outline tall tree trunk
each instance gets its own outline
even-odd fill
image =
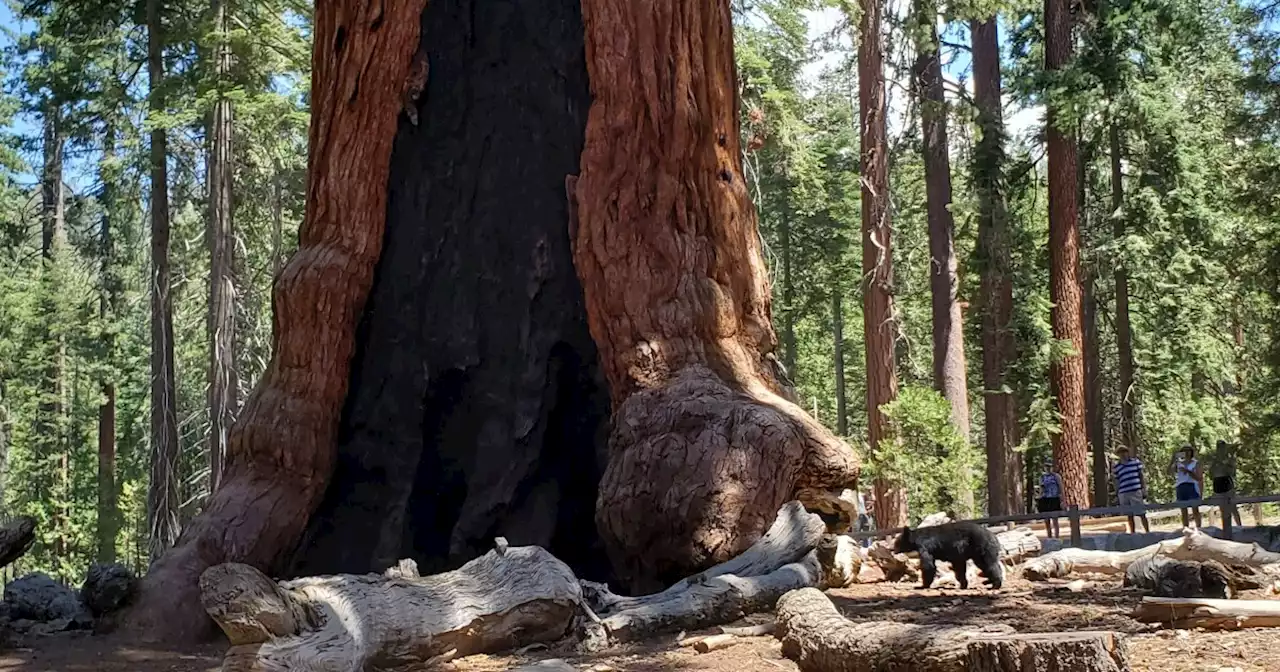
[[[922,147],[926,186],[932,316],[933,374],[935,388],[945,397],[951,408],[951,422],[967,443],[970,433],[967,377],[961,307],[958,297],[958,265],[954,247],[954,220],[951,212],[952,192],[947,125],[948,118],[938,36],[936,6],[930,0],[916,0],[914,10],[917,22],[917,53],[915,73],[921,98]],[[958,477],[958,515],[970,518],[975,507],[969,474]]]
[[[106,335],[106,375],[101,384],[103,400],[98,409],[97,530],[97,561],[104,563],[116,562],[116,542],[119,526],[116,486],[116,381],[118,366],[116,339],[113,332]],[[112,323],[118,315],[119,279],[115,258],[114,219],[118,206],[116,189],[119,172],[117,168],[115,151],[116,135],[114,127],[108,124],[105,130],[99,176],[102,183],[102,203],[100,316],[104,324]]]
[[[1082,323],[1084,339],[1085,396],[1087,437],[1092,458],[1092,506],[1106,506],[1108,499],[1108,485],[1109,477],[1105,443],[1105,423],[1103,409],[1101,360],[1097,312],[1096,288],[1098,273],[1096,263],[1090,262],[1085,267],[1082,288]],[[1089,145],[1084,142],[1083,129],[1077,125],[1080,159],[1077,165],[1077,196],[1080,210],[1081,228],[1088,236],[1094,235],[1088,204],[1088,181],[1087,168],[1092,160]],[[1089,245],[1092,238],[1082,237],[1083,245]]]
[[[151,464],[148,498],[149,552],[153,562],[176,541],[179,533],[180,494],[179,453],[180,449],[177,430],[173,324],[169,252],[170,227],[167,176],[167,136],[164,128],[158,127],[151,131],[150,163],[151,195]],[[165,113],[163,0],[147,0],[149,103],[151,115],[157,119]]]
[[[984,418],[986,435],[988,510],[991,515],[1005,515],[1023,510],[1021,459],[1016,450],[1017,402],[1006,379],[1009,367],[1014,359],[1014,332],[1010,325],[1013,308],[1010,241],[1003,177],[1005,132],[1002,116],[1000,58],[997,35],[997,19],[993,16],[984,21],[971,21],[974,84],[980,134],[974,157],[974,182],[978,192],[980,212],[978,252],[982,261],[981,285]]]
[[[778,347],[771,322],[770,295],[755,217],[743,179],[729,0],[656,0],[647,4],[621,0],[588,0],[583,2],[588,70],[594,94],[576,190],[578,213],[573,258],[583,285],[589,322],[610,387],[615,413],[608,466],[601,481],[596,520],[615,568],[632,590],[652,589],[741,552],[768,527],[778,507],[802,486],[853,486],[857,471],[855,458],[843,443],[787,399],[769,357]]]
[[[357,324],[364,308],[382,245],[392,144],[418,34],[423,0],[345,0],[317,4],[315,15],[307,206],[298,249],[274,284],[276,345],[271,362],[232,430],[222,485],[187,528],[176,546],[157,561],[142,581],[140,596],[125,618],[127,629],[146,638],[172,642],[196,640],[214,636],[213,625],[200,606],[198,578],[206,567],[225,562],[241,562],[278,573],[287,561],[324,492],[333,469],[340,413],[345,398]],[[151,0],[150,20],[159,22],[157,0]],[[158,57],[160,42],[156,38],[152,51]]]
[[[1098,305],[1095,294],[1096,273],[1090,270],[1085,278],[1083,300],[1083,323],[1085,335],[1085,360],[1087,424],[1088,438],[1092,455],[1092,482],[1093,506],[1106,506],[1108,501],[1109,470],[1106,454],[1105,439],[1106,435],[1102,399],[1101,363],[1097,309]]]
[[[893,446],[879,444],[886,438],[887,420],[881,411],[881,406],[896,399],[898,390],[895,356],[896,331],[892,291],[893,283],[891,225],[888,198],[887,102],[883,77],[882,10],[881,0],[861,0],[860,41],[858,54],[859,108],[861,146],[860,155],[862,180],[861,201],[863,271],[863,308],[867,377],[868,438],[872,453],[895,450]],[[906,490],[897,476],[877,478],[874,485],[877,507],[877,523],[883,527],[899,527],[907,524]]]
[[[844,345],[843,292],[839,282],[835,279],[832,290],[833,354],[835,378],[836,420],[836,434],[843,437],[848,435],[848,419],[846,397],[846,382],[844,364]]]
[[[1134,386],[1135,368],[1129,305],[1129,281],[1123,251],[1120,258],[1115,261],[1114,276],[1116,303],[1115,323],[1119,361],[1118,365],[1119,393],[1121,408],[1121,444],[1136,455],[1141,452],[1136,422],[1136,403],[1137,391]],[[1122,242],[1125,236],[1125,217],[1123,212],[1122,153],[1121,131],[1117,122],[1113,120],[1109,126],[1111,201],[1113,234],[1117,242]]]
[[[69,445],[69,417],[67,400],[66,343],[62,312],[59,299],[64,279],[59,263],[67,245],[63,166],[65,139],[60,108],[56,102],[49,100],[45,104],[43,124],[42,208],[42,258],[43,262],[41,311],[43,319],[44,341],[51,347],[43,377],[37,414],[36,435],[38,458],[56,460],[57,476],[52,497],[56,508],[52,518],[54,537],[54,552],[60,556],[67,552],[70,519],[68,508],[71,496],[67,465]]]
[[[782,265],[783,331],[783,361],[788,374],[793,380],[797,377],[795,321],[795,295],[792,268],[792,214],[789,206],[784,206],[780,228]]]
[[[283,207],[284,189],[280,173],[281,169],[278,163],[274,166],[272,177],[272,220],[271,243],[271,267],[273,280],[278,277],[283,265]]]
[[[209,300],[207,322],[210,351],[208,399],[210,423],[208,443],[209,465],[209,493],[215,492],[219,484],[229,435],[238,405],[238,380],[235,363],[235,308],[233,202],[233,176],[231,164],[232,124],[232,103],[223,93],[224,80],[230,69],[231,54],[226,35],[228,18],[226,0],[213,0],[212,11],[218,38],[212,54],[218,90],[210,120],[209,191],[209,211],[206,236],[210,254]]]
[[[1077,193],[1077,151],[1075,142],[1061,120],[1062,101],[1051,98],[1048,107],[1050,297],[1052,302],[1051,321],[1054,338],[1068,345],[1070,350],[1059,349],[1051,363],[1050,376],[1061,424],[1060,432],[1053,436],[1053,449],[1055,464],[1063,482],[1062,502],[1064,506],[1086,507],[1088,503],[1088,450],[1085,424],[1083,346],[1081,310],[1080,257]],[[1046,70],[1052,73],[1064,69],[1072,58],[1072,37],[1069,0],[1045,0],[1045,36]]]

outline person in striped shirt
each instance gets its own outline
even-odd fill
[[[1112,471],[1120,507],[1141,507],[1144,503],[1144,498],[1146,485],[1143,466],[1140,460],[1131,456],[1127,448],[1122,447],[1117,450],[1119,461],[1113,465]],[[1144,509],[1139,511],[1139,515],[1145,531],[1150,532],[1149,523]],[[1128,528],[1130,533],[1136,532],[1134,516],[1131,512],[1128,517]]]

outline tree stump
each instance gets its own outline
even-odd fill
[[[1129,669],[1123,638],[1116,633],[1094,632],[1017,635],[1010,626],[1000,625],[972,629],[923,626],[888,622],[853,623],[839,614],[829,599],[818,590],[807,588],[788,593],[779,600],[777,610],[778,631],[784,655],[795,661],[803,672],[967,672],[974,669],[983,672],[1125,672]]]
[[[224,662],[223,672],[284,672],[289,671],[348,672],[436,662],[476,653],[500,651],[531,643],[553,641],[567,634],[583,597],[577,580],[567,566],[539,547],[520,547],[492,551],[452,572],[425,577],[368,575],[339,575],[276,583],[248,565],[226,564],[210,568],[201,577],[202,603],[234,645]]]
[[[967,672],[1123,672],[1130,669],[1123,637],[1117,633],[1082,631],[1061,633],[1042,633],[1006,636],[977,636],[969,642],[966,666]]]

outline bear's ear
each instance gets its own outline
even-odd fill
[[[905,526],[904,526],[901,533],[903,537],[910,537],[910,528]]]

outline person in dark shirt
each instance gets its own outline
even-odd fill
[[[1211,471],[1211,480],[1212,492],[1214,496],[1223,496],[1234,493],[1235,489],[1234,479],[1236,471],[1236,457],[1232,447],[1223,440],[1219,440],[1216,445],[1216,450]],[[1239,511],[1231,507],[1237,525],[1243,526]]]

